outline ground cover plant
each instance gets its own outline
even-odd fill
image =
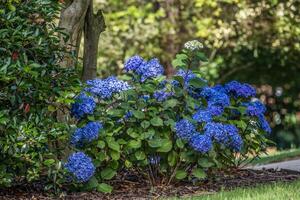
[[[112,187],[107,183],[123,170],[136,172],[153,185],[168,185],[179,180],[188,180],[194,183],[211,177],[214,171],[218,169],[236,167],[247,159],[250,154],[257,155],[264,151],[268,143],[266,136],[271,130],[264,116],[266,109],[259,100],[255,99],[256,91],[251,85],[234,81],[229,82],[223,85],[210,85],[195,68],[208,60],[202,52],[203,45],[197,41],[191,41],[186,43],[182,51],[176,57],[172,64],[178,69],[173,77],[165,77],[163,68],[157,59],[145,60],[137,55],[130,58],[124,63],[124,74],[119,79],[113,76],[103,79],[96,79],[87,81],[71,109],[71,113],[77,120],[77,128],[71,133],[70,142],[74,151],[66,161],[64,166],[69,175],[70,181],[76,185],[85,189],[96,189],[102,192],[112,192]]]

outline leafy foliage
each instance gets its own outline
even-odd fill
[[[185,41],[197,38],[202,40],[207,48],[205,52],[210,53],[208,57],[210,62],[200,68],[202,74],[210,81],[222,83],[234,79],[245,82],[249,82],[257,87],[260,99],[268,106],[268,118],[274,130],[270,136],[275,140],[279,148],[287,148],[293,145],[300,145],[299,116],[299,77],[299,34],[300,20],[299,2],[294,0],[279,1],[275,0],[250,1],[246,0],[237,1],[233,0],[220,1],[214,0],[164,1],[159,0],[153,1],[119,1],[97,0],[97,5],[104,10],[108,28],[101,38],[101,46],[104,50],[99,52],[98,68],[102,75],[107,75],[113,73],[121,74],[122,64],[124,59],[138,52],[144,57],[148,58],[154,55],[159,58],[165,67],[171,65],[170,61],[183,45]]]
[[[0,186],[9,186],[17,180],[35,181],[48,174],[49,178],[58,183],[62,175],[56,174],[61,168],[60,160],[62,155],[62,151],[65,147],[60,144],[66,140],[69,129],[69,125],[58,121],[56,112],[60,109],[64,111],[64,104],[72,102],[70,96],[71,89],[75,88],[78,82],[74,69],[64,69],[59,66],[60,59],[65,51],[60,45],[59,30],[54,22],[60,9],[60,5],[57,1],[45,0],[37,0],[35,1],[5,1],[0,6],[0,126]]]
[[[93,114],[85,113],[78,122],[79,127],[73,134],[77,134],[78,130],[86,129],[91,121],[100,122],[103,126],[97,137],[91,137],[90,140],[85,139],[82,146],[74,146],[74,151],[84,152],[93,159],[96,169],[95,176],[86,184],[104,192],[110,192],[111,188],[106,185],[106,181],[114,178],[121,169],[136,171],[146,178],[153,184],[169,184],[175,180],[192,179],[200,181],[210,176],[211,171],[218,168],[237,166],[251,154],[258,155],[265,150],[269,141],[266,138],[266,134],[269,130],[262,126],[263,113],[265,109],[261,103],[249,103],[252,107],[246,105],[255,95],[254,89],[249,84],[228,84],[209,87],[207,81],[200,77],[197,67],[207,61],[202,51],[202,44],[196,40],[186,46],[173,62],[178,68],[178,73],[169,79],[163,76],[160,64],[156,58],[146,61],[138,56],[131,57],[125,64],[125,74],[121,77],[124,81],[113,78],[101,80],[97,79],[89,81],[83,90],[94,99],[96,106]],[[199,121],[199,117],[195,118],[195,113],[203,112],[210,117]],[[247,113],[248,108],[252,108],[257,104],[255,116]],[[102,81],[106,82],[112,80],[107,88],[103,89]],[[77,101],[77,107],[88,106],[83,102]],[[75,176],[75,182],[77,173],[68,171]],[[104,90],[108,97],[102,95]],[[239,152],[239,159],[237,160],[237,152]],[[158,96],[157,91],[162,91]]]

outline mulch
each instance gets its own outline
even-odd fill
[[[129,175],[124,175],[115,179],[112,183],[114,187],[114,190],[112,194],[106,194],[94,192],[64,192],[59,196],[53,196],[42,191],[41,184],[25,185],[20,183],[19,187],[15,187],[4,190],[0,190],[0,199],[7,200],[21,199],[42,200],[58,199],[83,200],[93,200],[98,199],[102,200],[127,199],[158,199],[164,197],[180,197],[193,195],[212,194],[222,190],[228,190],[240,187],[249,187],[262,184],[277,182],[288,182],[296,180],[300,180],[300,172],[288,170],[282,170],[278,171],[272,169],[264,170],[240,169],[236,169],[229,172],[221,171],[215,174],[213,179],[195,183],[181,181],[175,184],[167,186],[158,186],[151,188],[147,182],[143,181],[143,179]]]

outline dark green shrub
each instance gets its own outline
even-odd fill
[[[48,0],[20,1],[2,1],[0,5],[0,186],[9,186],[15,181],[20,181],[24,180],[31,181],[37,180],[44,176],[50,176],[55,182],[58,178],[55,173],[61,166],[59,161],[62,157],[63,149],[66,147],[59,144],[66,142],[69,128],[68,124],[59,122],[57,118],[56,110],[60,109],[64,110],[64,104],[69,102],[68,96],[72,82],[76,87],[77,79],[74,69],[65,69],[60,67],[59,63],[65,51],[60,45],[59,30],[54,22],[57,17],[60,7],[59,2]]]

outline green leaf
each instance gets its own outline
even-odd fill
[[[143,121],[141,124],[141,125],[143,129],[147,129],[150,125],[150,122],[146,121]]]
[[[175,151],[173,151],[169,153],[168,156],[168,164],[171,166],[175,166],[178,155],[177,154]]]
[[[132,167],[132,163],[128,160],[125,160],[125,167],[127,168],[131,168]]]
[[[133,114],[135,118],[140,119],[144,119],[145,118],[145,114],[141,111],[136,110],[131,112],[133,113]]]
[[[101,149],[103,149],[105,146],[105,142],[100,140],[97,142],[97,147]]]
[[[151,129],[150,130],[141,134],[142,138],[141,136],[142,139],[152,138],[155,134],[155,130]]]
[[[172,141],[170,140],[165,139],[162,143],[162,147],[161,145],[157,150],[159,152],[167,152],[171,151],[172,147]]]
[[[163,142],[163,139],[159,138],[155,138],[153,139],[148,141],[149,146],[154,148],[158,148],[158,147],[162,146]]]
[[[110,168],[105,168],[105,169],[100,172],[102,173],[100,173],[102,178],[106,180],[110,180],[112,178],[116,175],[116,171]]]
[[[110,109],[112,110],[108,110],[107,113],[109,115],[117,117],[123,117],[124,113],[124,111],[120,109]]]
[[[187,174],[185,171],[181,170],[177,170],[175,176],[176,179],[181,180],[185,178],[186,178]]]
[[[133,138],[138,138],[139,136],[139,134],[135,132],[135,130],[131,128],[130,127],[127,131],[127,134]]]
[[[141,146],[141,141],[139,140],[130,140],[128,143],[128,147],[134,149],[142,147]]]
[[[206,158],[202,158],[198,160],[198,164],[202,167],[204,168],[208,168],[213,166],[216,165],[212,162],[211,162]]]
[[[116,151],[111,151],[110,154],[112,159],[115,160],[119,160],[120,158],[120,153]]]
[[[196,56],[198,60],[199,59],[200,61],[207,62],[208,60],[208,59],[204,53],[202,52],[197,52]]]
[[[155,117],[151,119],[150,122],[153,126],[163,126],[163,120],[162,119],[158,117]]]
[[[207,85],[207,83],[203,80],[199,78],[193,78],[189,81],[189,85],[190,85],[196,88],[201,88]]]
[[[98,181],[96,177],[92,177],[85,185],[84,188],[85,190],[90,191],[96,188],[97,188],[98,184]]]
[[[204,170],[200,168],[195,168],[192,173],[193,175],[194,176],[199,179],[203,179],[206,178],[207,175],[206,174]]]
[[[98,184],[97,189],[98,192],[109,193],[111,193],[113,189],[113,187],[105,183],[100,183],[102,184]]]
[[[184,144],[182,140],[181,139],[177,139],[176,142],[177,147],[181,149],[184,148]]]
[[[141,151],[137,151],[136,153],[135,151],[135,156],[137,160],[144,160],[146,157],[145,153]]]
[[[165,101],[163,105],[165,108],[174,108],[178,103],[179,102],[175,99],[172,99]]]
[[[44,165],[48,166],[48,167],[54,164],[55,162],[55,160],[53,159],[48,159],[44,161]]]
[[[116,141],[112,140],[108,140],[107,143],[109,148],[110,148],[118,152],[120,151],[120,146]]]

